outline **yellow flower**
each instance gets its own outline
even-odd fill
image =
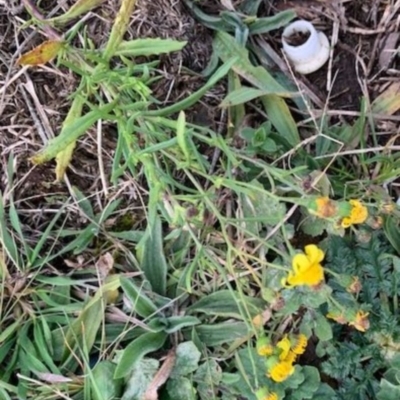
[[[305,248],[305,254],[298,254],[293,257],[292,266],[293,271],[290,271],[287,277],[282,280],[282,284],[285,286],[290,287],[302,285],[315,286],[322,282],[324,278],[324,272],[320,263],[324,258],[324,252],[315,245],[307,245]]]
[[[349,202],[352,207],[350,213],[348,216],[343,218],[341,222],[341,225],[343,228],[347,228],[355,224],[360,224],[364,222],[365,222],[368,217],[368,209],[358,200],[350,200]]]
[[[273,352],[273,348],[270,342],[270,340],[269,338],[264,336],[265,337],[261,337],[257,340],[256,347],[258,355],[263,356],[268,356],[272,354]]]
[[[288,354],[284,360],[282,361],[285,361],[291,364],[294,364],[295,360],[296,362],[297,354],[292,350],[290,350]]]
[[[278,382],[282,382],[284,381],[290,376],[294,373],[294,366],[289,362],[285,361],[281,361],[276,363],[272,366],[272,367],[268,369],[268,377],[270,377],[273,381]]]
[[[279,360],[283,361],[284,360],[286,359],[290,351],[291,347],[291,343],[286,334],[276,345],[281,351],[279,355]]]
[[[309,208],[310,213],[320,218],[330,218],[336,215],[338,210],[337,203],[332,200],[325,196],[326,197],[319,197],[314,200],[314,204],[312,204],[311,208]]]
[[[297,339],[295,343],[292,347],[292,352],[296,355],[300,355],[304,353],[307,346],[307,342],[308,342],[307,338],[304,334],[300,334]]]
[[[265,387],[258,389],[255,394],[257,399],[258,400],[279,400],[278,395],[274,392],[269,392],[268,388]]]
[[[354,320],[350,322],[349,323],[350,326],[354,326],[358,331],[364,332],[369,328],[370,324],[368,318],[369,313],[359,310],[361,311],[358,311]]]

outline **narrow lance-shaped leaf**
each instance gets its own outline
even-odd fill
[[[184,155],[186,161],[189,162],[191,157],[187,136],[186,123],[185,112],[181,111],[178,118],[177,125],[177,138],[178,144],[180,148]]]
[[[124,292],[127,297],[131,303],[134,311],[139,315],[144,318],[148,317],[153,314],[157,313],[157,308],[155,304],[144,294],[143,289],[137,287],[130,279],[123,277],[121,279],[121,285]]]
[[[273,93],[282,96],[289,97],[294,95],[294,93],[289,92],[276,81],[269,73],[266,69],[260,66],[254,67],[249,60],[247,50],[236,42],[235,38],[225,32],[219,32],[217,33],[213,44],[214,50],[224,62],[235,57],[235,61],[231,68],[243,78],[255,86],[255,87],[268,93]]]
[[[82,349],[85,344],[89,352],[93,345],[99,328],[102,321],[105,304],[101,298],[96,298],[96,301],[92,301],[88,303],[81,313],[78,318],[75,319],[67,331],[65,337],[65,342],[62,359],[66,361],[71,353],[75,351],[77,347]]]
[[[108,400],[118,398],[120,398],[121,393],[123,384],[122,380],[114,379],[114,375],[116,368],[116,364],[106,360],[107,361],[102,361],[95,366],[92,373],[92,379],[91,383],[92,395],[93,400]]]
[[[121,5],[115,20],[104,52],[105,59],[108,60],[114,55],[122,41],[126,31],[129,25],[130,18],[136,4],[136,0],[122,0]]]
[[[243,104],[262,96],[268,94],[266,91],[254,88],[246,87],[242,87],[232,91],[222,100],[221,106],[224,107],[233,106]]]
[[[249,28],[249,32],[251,35],[258,34],[263,34],[283,27],[286,25],[296,17],[296,12],[293,10],[286,10],[269,17],[262,18],[258,18],[257,20],[250,24]]]
[[[57,181],[61,181],[64,178],[65,172],[69,164],[72,157],[73,151],[76,145],[76,141],[74,141],[66,146],[67,147],[57,154],[56,159],[56,177]],[[76,96],[73,101],[71,107],[65,120],[63,124],[63,127],[67,126],[77,119],[81,117],[83,105],[84,105],[84,98],[80,96]]]
[[[168,107],[158,110],[152,110],[142,113],[142,116],[167,116],[183,110],[193,105],[211,88],[221,79],[225,76],[236,62],[236,58],[230,58],[212,75],[204,86],[194,93],[186,98]]]
[[[109,277],[107,283],[101,285],[94,296],[86,305],[80,314],[71,324],[65,334],[62,359],[66,361],[77,348],[83,349],[85,347],[89,353],[93,346],[99,329],[103,320],[105,307],[109,293],[116,290],[120,285],[119,276],[115,275]]]
[[[269,119],[274,127],[278,132],[291,146],[297,146],[300,142],[300,136],[295,122],[289,108],[284,99],[281,98],[275,95],[267,95],[262,97],[262,102]]]
[[[50,160],[54,159],[57,155],[59,153],[85,133],[97,120],[104,117],[115,107],[115,103],[113,102],[99,108],[91,111],[67,125],[63,126],[62,130],[58,136],[50,140],[43,150],[31,158],[32,162],[36,164],[41,164]]]
[[[141,264],[141,268],[150,284],[155,292],[161,295],[165,295],[166,290],[167,272],[167,263],[164,254],[162,236],[162,227],[160,218],[157,215],[153,222],[149,227],[148,233],[143,244],[143,255]]]
[[[59,24],[63,24],[67,23],[71,20],[89,11],[103,3],[106,0],[78,0],[67,12],[61,15],[47,20],[47,21]]]
[[[182,50],[187,43],[186,41],[179,41],[171,39],[151,38],[144,39],[137,39],[129,41],[124,41],[120,43],[114,55],[121,56],[132,56],[130,57],[143,56],[156,55],[168,53]]]

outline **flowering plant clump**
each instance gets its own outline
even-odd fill
[[[341,224],[343,228],[347,228],[351,226],[351,225],[360,224],[364,223],[367,220],[368,216],[368,211],[366,207],[358,200],[350,200],[349,203],[351,205],[351,209],[350,214],[342,219]]]
[[[272,347],[272,352],[270,352],[265,356],[266,374],[272,381],[279,383],[284,381],[290,377],[294,372],[295,369],[294,364],[298,356],[304,353],[307,345],[307,336],[301,334],[291,339],[286,335]],[[256,347],[259,355],[263,356],[264,352],[258,349],[265,349],[266,337],[262,337],[258,339]],[[267,345],[270,346],[270,341]]]
[[[333,227],[340,227],[344,229],[348,228],[353,225],[361,224],[367,221],[368,215],[368,209],[360,200],[354,199],[347,201],[335,201],[325,196],[323,197],[317,197],[313,198],[307,202],[307,208],[310,214],[324,220],[331,222]]]
[[[305,254],[297,254],[293,257],[292,264],[292,271],[290,271],[287,277],[282,280],[283,286],[288,287],[300,286],[301,285],[316,286],[324,280],[324,273],[322,265],[320,264],[324,257],[324,252],[315,245],[307,245],[305,248]]]

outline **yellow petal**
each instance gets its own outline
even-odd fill
[[[308,341],[306,336],[304,334],[300,334],[297,339],[292,348],[292,352],[296,355],[300,355],[304,353],[307,346]]]
[[[347,228],[351,226],[352,222],[350,218],[351,217],[346,217],[342,219],[341,224],[341,225],[343,228]]]
[[[298,274],[310,267],[310,262],[306,255],[302,254],[296,254],[293,258],[292,263],[292,267],[295,274]]]
[[[280,350],[281,348],[281,354],[280,352],[279,358],[281,361],[286,359],[286,358],[289,353],[291,347],[291,343],[286,334],[276,345]]]
[[[269,375],[272,380],[276,382],[282,382],[286,380],[289,376],[293,374],[294,370],[294,369],[293,365],[287,362],[283,361],[281,361],[269,370]]]
[[[289,285],[293,286],[306,285],[311,286],[315,286],[322,282],[324,278],[324,274],[322,266],[319,264],[315,264],[306,270],[296,275],[288,276],[287,281]]]
[[[320,263],[324,258],[324,252],[315,245],[312,244],[310,245],[305,246],[305,252],[311,264]]]

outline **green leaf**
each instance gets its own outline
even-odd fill
[[[228,343],[229,344],[238,339],[242,339],[247,338],[249,333],[249,329],[247,325],[243,322],[224,322],[222,323],[215,323],[210,325],[204,324],[195,327],[196,334],[198,335],[199,339],[205,346],[210,347],[219,346],[219,345]]]
[[[336,392],[335,391],[332,387],[325,383],[322,383],[314,394],[312,398],[312,400],[328,400],[326,399],[333,400],[337,400]]]
[[[230,92],[223,100],[220,107],[228,107],[246,103],[250,101],[270,93],[266,91],[249,87],[241,87],[241,88]]]
[[[201,399],[208,399],[215,398],[218,386],[221,382],[222,378],[222,370],[218,363],[214,359],[210,359],[205,362],[201,364],[194,374],[193,379],[197,384],[197,389]]]
[[[161,332],[153,333],[149,332],[142,335],[130,343],[124,350],[121,358],[116,369],[114,377],[115,379],[122,378],[130,374],[131,372],[137,364],[145,355],[155,351],[162,347],[167,337],[167,333]]]
[[[196,312],[201,312],[208,315],[227,316],[242,319],[243,312],[241,302],[245,303],[252,316],[256,315],[261,309],[256,305],[261,304],[257,299],[241,295],[237,292],[229,290],[220,290],[220,291],[213,293],[202,298],[188,308],[191,313]]]
[[[328,341],[332,339],[333,338],[333,334],[331,325],[328,321],[326,317],[318,313],[316,318],[315,320],[314,331],[316,336],[322,341]]]
[[[296,369],[300,369],[304,376],[304,381],[296,389],[292,394],[291,398],[298,400],[308,399],[312,399],[314,394],[317,390],[320,384],[320,376],[318,371],[315,367],[307,366],[304,367],[296,366]]]
[[[384,221],[384,231],[389,241],[395,250],[400,254],[400,238],[399,221],[395,221],[395,218],[391,216],[387,216]]]
[[[186,327],[190,327],[193,326],[198,325],[202,322],[197,318],[192,316],[171,316],[173,317],[166,318],[165,321],[167,325],[164,330],[166,333],[170,334],[178,331]]]
[[[143,396],[158,370],[159,368],[159,362],[154,359],[149,359],[145,358],[140,360],[133,368],[132,372],[127,382],[125,390],[121,400],[142,400]]]
[[[168,268],[166,260],[164,255],[161,219],[157,216],[153,224],[148,226],[147,234],[144,240],[141,244],[143,247],[143,256],[141,262],[141,268],[145,275],[147,280],[149,281],[153,290],[160,295],[165,295],[166,291],[167,272]]]
[[[246,225],[253,226],[251,230],[253,233],[258,234],[261,229],[262,224],[274,226],[282,221],[286,213],[286,206],[273,197],[268,195],[262,184],[255,180],[249,182],[253,189],[247,193],[242,193],[240,196],[240,201],[243,211],[244,217],[248,220],[245,221]]]
[[[121,285],[124,292],[127,297],[131,303],[133,308],[134,312],[144,318],[157,313],[157,307],[144,293],[142,288],[138,288],[132,280],[125,277],[121,277]]]
[[[196,392],[190,380],[184,377],[181,377],[177,379],[172,379],[167,382],[167,390],[169,395],[171,399],[176,400],[196,400]]]
[[[62,359],[66,361],[70,355],[74,354],[78,347],[81,351],[85,348],[90,351],[95,341],[97,333],[104,318],[105,300],[99,295],[103,292],[100,289],[97,294],[89,301],[80,314],[71,324],[68,328],[65,334]]]
[[[296,123],[285,100],[278,96],[273,94],[261,97],[262,102],[266,112],[270,121],[277,131],[290,145],[294,147],[300,143],[300,136],[297,127]]]
[[[176,358],[175,363],[170,375],[171,378],[176,378],[188,375],[195,371],[198,367],[198,364],[201,356],[200,352],[192,341],[188,341],[179,344],[176,349]]]
[[[186,128],[186,119],[185,114],[182,110],[178,116],[176,133],[177,139],[178,144],[184,156],[185,162],[189,162],[191,158],[191,150],[188,141],[188,132]]]
[[[120,43],[116,52],[115,53],[116,56],[128,56],[132,57],[141,56],[146,56],[163,54],[182,50],[188,42],[184,41],[179,41],[171,39],[151,38],[146,38],[144,39],[137,39],[129,41],[124,41]]]
[[[6,225],[6,217],[3,197],[0,191],[0,242],[2,249],[12,261],[14,265],[18,268],[22,268],[23,264],[20,259],[20,255],[18,250],[17,245],[14,239],[10,234]]]
[[[78,0],[67,12],[59,16],[45,20],[53,23],[62,24],[68,23],[71,20],[85,13],[89,12],[89,11],[103,3],[106,0]]]
[[[167,116],[183,110],[193,105],[205,94],[220,80],[228,73],[236,61],[237,60],[233,58],[227,60],[209,79],[204,86],[186,98],[168,107],[162,109],[156,110],[152,110],[141,113],[141,116]]]
[[[315,237],[319,236],[324,233],[324,232],[327,228],[327,226],[329,222],[323,219],[315,217],[316,216],[307,216],[302,222],[300,226],[301,230],[306,234]]]
[[[395,385],[385,379],[382,379],[380,383],[380,389],[378,393],[377,394],[377,400],[398,400],[400,397],[400,387],[399,385]]]
[[[0,389],[0,400],[12,400],[8,393],[7,393],[5,389],[1,388]]]
[[[117,380],[113,378],[116,369],[116,365],[110,361],[102,361],[96,365],[92,372],[92,382],[91,380],[92,398],[94,400],[112,400],[120,397],[123,383],[122,380]]]
[[[76,139],[68,145],[59,152],[56,156],[56,169],[55,169],[57,181],[62,181],[64,177],[67,168],[72,158],[73,152],[75,148],[76,144]],[[81,118],[82,114],[83,107],[85,102],[85,98],[81,96],[76,96],[73,101],[66,117],[63,123],[63,127],[67,126],[72,123],[77,119]]]
[[[265,68],[260,66],[254,67],[249,60],[248,55],[248,51],[237,43],[234,37],[224,32],[218,31],[213,44],[214,51],[218,54],[222,61],[226,62],[232,58],[235,60],[232,66],[232,68],[236,73],[256,87],[256,88],[269,93],[274,93],[281,96],[290,97],[295,93],[289,92],[274,79]]]
[[[115,108],[115,103],[113,102],[100,107],[89,112],[83,116],[74,120],[70,123],[64,124],[59,135],[48,142],[44,149],[31,158],[32,162],[36,164],[41,164],[51,160],[54,158],[68,146],[75,141],[81,136],[98,120],[104,117]]]
[[[273,30],[279,29],[285,26],[296,17],[296,12],[290,9],[278,13],[270,17],[259,18],[255,21],[249,25],[249,35],[260,34],[264,34],[269,32]]]
[[[22,316],[12,323],[0,333],[0,344],[2,344],[4,342],[10,337],[15,334],[15,330],[16,331],[20,328],[21,324],[22,319],[23,321],[23,316]]]
[[[218,30],[232,30],[232,26],[227,23],[220,17],[211,16],[203,12],[200,8],[196,6],[194,1],[190,0],[184,0],[186,5],[191,11],[196,18],[198,20],[205,26],[211,29]]]

